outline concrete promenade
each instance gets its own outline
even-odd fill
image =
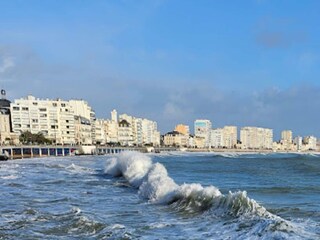
[[[96,145],[88,146],[79,146],[41,145],[22,145],[20,146],[0,146],[0,154],[7,155],[9,159],[39,158],[40,157],[57,157],[81,155],[101,155],[116,154],[121,152],[126,151],[150,152],[174,151],[178,150],[175,148],[171,148],[165,147],[161,148],[137,147],[125,147],[95,146]]]

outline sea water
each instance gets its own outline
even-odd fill
[[[302,154],[248,154],[180,153],[144,154],[133,152],[128,152],[117,155],[30,159],[0,162],[0,239],[320,239],[320,155]]]

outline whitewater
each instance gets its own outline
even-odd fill
[[[320,169],[320,156],[316,154],[285,154],[181,153],[145,154],[134,152],[125,152],[111,156],[95,156],[31,159],[3,162],[0,166],[0,239],[186,239],[320,239],[320,181],[318,176]]]

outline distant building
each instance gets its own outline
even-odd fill
[[[105,125],[105,120],[103,119],[96,119],[95,124],[95,132],[96,144],[101,145],[105,145],[106,143]]]
[[[181,124],[179,124],[176,126],[174,131],[176,131],[180,133],[185,135],[189,135],[190,133],[190,131],[189,126]]]
[[[317,138],[313,136],[308,136],[303,138],[303,142],[305,150],[317,150]]]
[[[235,126],[225,126],[223,129],[223,141],[222,143],[223,147],[231,149],[231,148],[235,148],[237,143],[237,127]]]
[[[296,150],[299,151],[303,150],[303,138],[299,136],[297,137],[295,137],[293,141],[296,147]]]
[[[273,147],[273,131],[272,129],[253,127],[242,127],[240,131],[240,140],[242,144],[242,148],[245,149],[272,149]]]
[[[186,135],[181,133],[177,131],[171,131],[173,132],[169,132],[164,135],[164,145],[166,146],[183,147],[187,147],[189,144],[189,135]]]
[[[195,137],[198,138],[203,138],[204,140],[204,147],[206,148],[210,148],[211,146],[211,135],[212,125],[210,120],[206,120],[200,119],[201,120],[196,120],[194,123],[194,129]]]
[[[219,128],[211,130],[211,146],[214,148],[222,148],[223,146],[223,130],[222,128]]]
[[[119,119],[118,121],[117,111],[113,110],[111,113],[111,120],[105,120],[106,143],[119,143],[122,145],[134,145],[138,146],[147,145],[160,146],[160,133],[157,129],[157,123],[148,119],[138,118],[124,114],[119,115]]]
[[[281,139],[280,143],[282,144],[282,149],[280,150],[294,150],[293,140],[292,135],[292,131],[290,130],[285,130],[281,132]]]

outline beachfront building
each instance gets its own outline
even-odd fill
[[[212,124],[210,120],[200,119],[199,119],[194,122],[194,129],[195,137],[198,138],[204,138],[204,147],[206,148],[210,148],[211,146],[211,136]]]
[[[123,119],[118,123],[118,139],[119,143],[123,146],[133,146],[134,144],[133,130],[132,126],[127,120]]]
[[[177,131],[171,131],[173,132],[169,132],[164,135],[164,144],[165,146],[182,147],[188,147],[189,145],[189,135],[183,134]]]
[[[84,117],[80,116],[74,116],[75,142],[78,145],[91,145],[92,143],[92,130],[91,121],[88,119]]]
[[[106,143],[105,125],[105,120],[103,119],[96,119],[95,124],[95,140],[97,145],[105,145]]]
[[[293,143],[293,139],[292,135],[293,135],[291,130],[285,130],[281,132],[281,141],[280,139],[281,146],[281,150],[296,150],[294,145]]]
[[[255,127],[242,127],[240,131],[240,137],[241,145],[242,149],[258,149],[256,150],[263,149],[272,149],[273,147],[273,130],[271,129]]]
[[[299,136],[295,137],[293,141],[297,151],[299,151],[303,150],[303,138]]]
[[[235,126],[225,126],[223,129],[223,133],[222,146],[225,148],[232,149],[230,148],[235,148],[237,143],[237,127]]]
[[[317,138],[313,136],[307,136],[303,138],[303,142],[304,146],[303,145],[304,150],[317,150]]]
[[[223,146],[223,130],[222,128],[219,128],[211,130],[211,147],[216,148],[222,148]]]
[[[14,102],[10,104],[11,117],[12,121],[12,128],[13,132],[20,134],[25,131],[29,131],[34,134],[41,133],[47,138],[51,140],[53,143],[60,144],[75,144],[75,136],[74,115],[73,110],[68,101],[66,101],[59,99],[53,100],[36,98],[30,95],[28,97],[15,100]]]
[[[85,129],[86,132],[88,128],[89,130],[90,128],[90,139],[86,141],[89,142],[94,143],[96,142],[95,137],[95,121],[96,119],[94,110],[91,107],[86,101],[82,100],[70,100],[69,103],[74,115],[80,117],[80,124],[85,119],[86,128],[78,128],[75,130],[80,130]],[[77,135],[87,135],[87,132],[83,133],[79,132],[81,133],[74,133]]]
[[[148,119],[138,118],[125,114],[121,114],[118,119],[117,113],[116,109],[111,112],[111,120],[106,120],[105,123],[106,139],[106,143],[118,143],[122,145],[126,145],[133,146],[131,145],[140,146],[146,145],[159,146],[160,144],[160,133],[157,129],[157,123]]]
[[[176,125],[174,132],[175,131],[185,135],[190,135],[190,129],[188,125],[180,124]]]

